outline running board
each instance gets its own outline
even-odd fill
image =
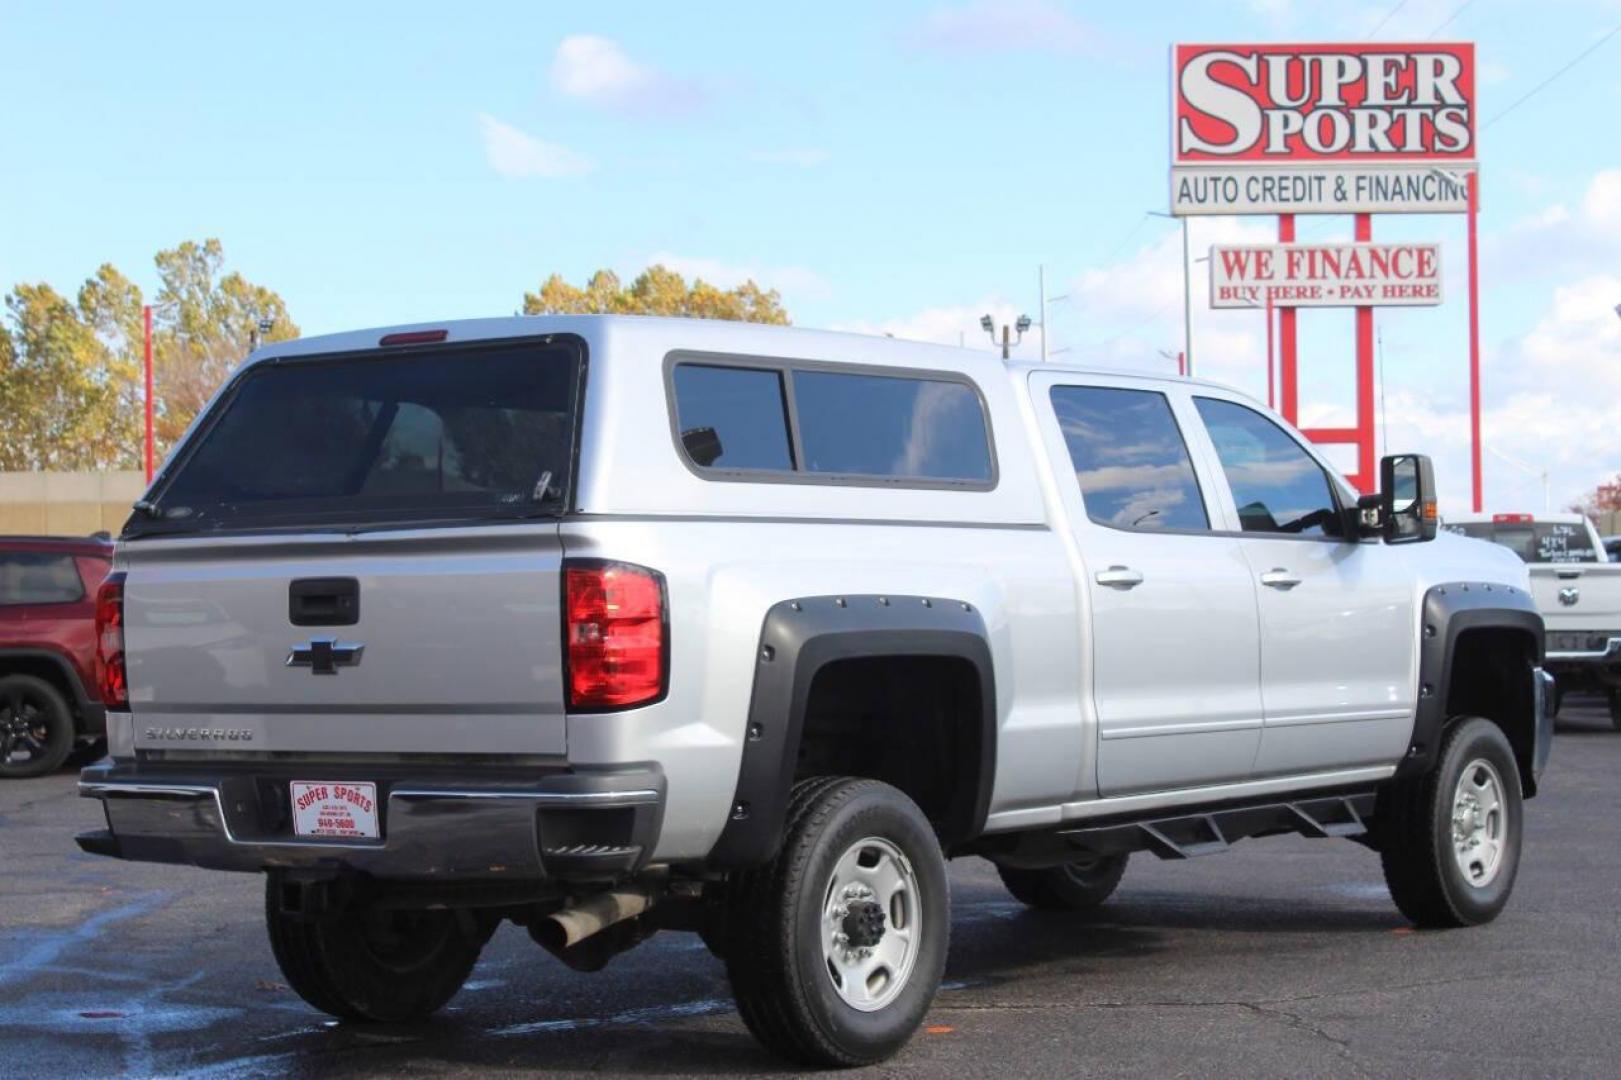
[[[1061,829],[1056,834],[1067,846],[1097,854],[1112,854],[1147,850],[1165,859],[1183,859],[1223,851],[1242,838],[1293,833],[1314,838],[1355,838],[1365,835],[1377,796],[1371,792],[1301,800],[1219,808],[1171,817]]]

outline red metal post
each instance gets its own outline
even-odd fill
[[[1373,310],[1370,305],[1355,308],[1357,473],[1351,480],[1365,494],[1371,494],[1376,488],[1375,470],[1374,353]],[[1354,236],[1357,242],[1366,243],[1371,241],[1371,214],[1355,214]]]
[[[1296,338],[1296,309],[1284,306],[1279,312],[1279,331],[1280,363],[1279,386],[1281,413],[1292,424],[1298,424],[1298,392]],[[1295,238],[1295,222],[1293,214],[1280,214],[1278,220],[1278,238],[1281,243],[1292,243]]]
[[[154,474],[154,400],[152,317],[152,309],[150,305],[143,306],[144,348],[143,374],[144,378],[144,466],[146,479],[149,484]]]
[[[1269,408],[1275,408],[1275,370],[1274,347],[1274,308],[1269,286],[1265,311],[1267,324],[1266,331],[1267,389],[1268,396],[1267,401]]]
[[[1184,351],[1179,351],[1177,355],[1178,369],[1179,376],[1186,376],[1186,355]]]
[[[1478,249],[1477,242],[1477,223],[1479,204],[1478,173],[1470,172],[1467,177],[1468,210],[1467,219],[1468,304],[1469,332],[1469,374],[1471,449],[1472,507],[1477,514],[1483,510],[1483,486],[1481,452],[1481,409],[1480,386]]]

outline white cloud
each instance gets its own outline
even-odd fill
[[[1487,236],[1482,243],[1488,276],[1493,280],[1524,278],[1528,276],[1558,274],[1567,277],[1616,269],[1621,248],[1621,169],[1597,172],[1575,210],[1562,203],[1550,204],[1501,233]]]
[[[775,150],[759,150],[748,153],[749,160],[761,163],[809,168],[823,165],[828,159],[828,152],[824,149],[812,147],[794,147]]]
[[[477,118],[481,132],[487,161],[498,174],[507,178],[555,178],[579,175],[590,172],[595,166],[591,159],[566,147],[540,140],[487,114],[479,114]]]
[[[928,14],[914,32],[913,39],[921,47],[950,53],[1041,52],[1076,54],[1095,52],[1099,44],[1097,31],[1051,0],[974,0],[960,6],[936,9]]]
[[[577,34],[564,37],[555,52],[551,69],[552,84],[557,91],[568,97],[625,113],[664,116],[688,112],[700,105],[704,96],[696,83],[674,77],[653,67],[636,62],[612,39],[590,34]]]
[[[690,279],[699,278],[720,288],[731,289],[750,279],[763,288],[779,290],[786,302],[794,300],[809,301],[825,300],[832,296],[832,290],[826,279],[811,269],[795,266],[764,266],[753,264],[733,264],[707,258],[687,256],[668,251],[658,251],[646,257],[646,265],[661,265]]]

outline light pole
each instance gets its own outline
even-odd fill
[[[1545,465],[1540,467],[1534,466],[1510,456],[1492,446],[1488,446],[1487,450],[1500,459],[1524,471],[1538,476],[1542,483],[1544,494],[1544,513],[1551,513],[1551,501],[1550,478],[1549,470]]]
[[[1179,217],[1168,213],[1150,210],[1145,212],[1151,216],[1180,220],[1182,234],[1184,284],[1184,350],[1186,361],[1186,373],[1191,376],[1194,371],[1194,356],[1192,345],[1191,312],[1192,308],[1191,295],[1191,269],[1189,224],[1187,216]]]
[[[1038,264],[1038,278],[1041,358],[1044,363],[1048,361],[1049,355],[1047,337],[1048,305],[1068,299],[1070,294],[1060,294],[1056,296],[1049,297],[1045,291],[1044,264]]]
[[[1002,327],[1000,344],[1003,360],[1009,359],[1011,347],[1022,342],[1022,336],[1033,325],[1029,315],[1020,314],[1013,325],[1018,334],[1018,338],[1010,342],[1010,328],[1006,323]],[[993,345],[997,344],[996,326],[995,321],[990,314],[984,314],[980,321],[981,328],[990,335]]]

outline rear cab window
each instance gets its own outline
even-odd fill
[[[1491,542],[1510,549],[1526,563],[1586,563],[1606,561],[1606,556],[1593,547],[1589,530],[1580,523],[1521,521],[1446,523],[1443,528],[1458,534]]]
[[[846,370],[823,364],[765,361],[716,363],[684,358],[673,364],[670,381],[676,438],[685,460],[706,478],[799,482],[963,487],[986,491],[996,484],[996,467],[987,412],[979,390],[967,378],[947,373],[868,369]]]
[[[263,361],[244,373],[212,410],[154,493],[151,510],[132,517],[125,535],[240,527],[501,519],[560,513],[569,481],[584,353],[575,339],[547,339]]]
[[[1154,391],[1122,388],[1060,385],[1051,388],[1050,399],[1073,466],[1089,520],[1115,528],[1167,531],[1206,531],[1209,520],[1191,457],[1165,394]]]

